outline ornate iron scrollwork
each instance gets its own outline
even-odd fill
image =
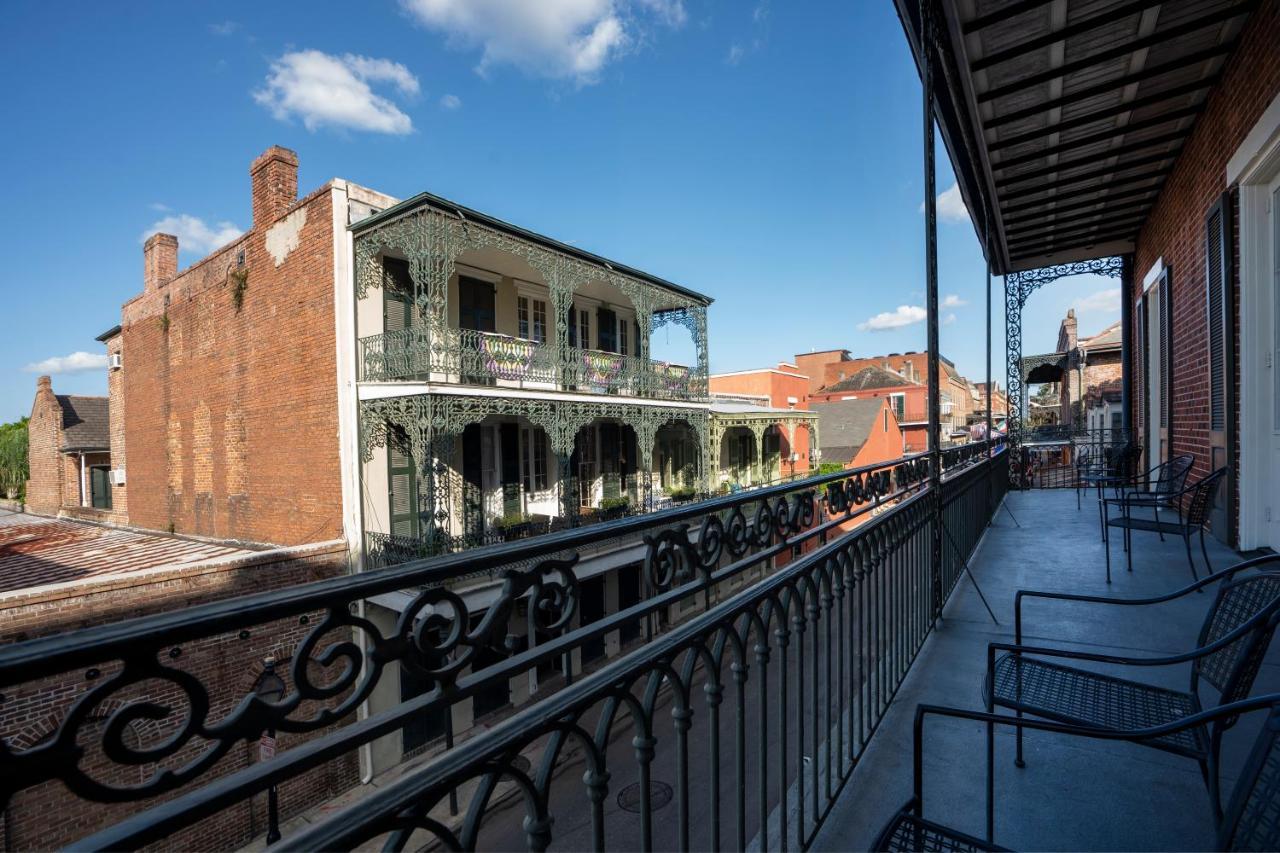
[[[1117,278],[1122,274],[1123,258],[1116,256],[1055,265],[1031,270],[1008,273],[1005,277],[1005,295],[1007,390],[1008,409],[1007,426],[1009,449],[1015,460],[1022,443],[1024,429],[1022,411],[1025,391],[1021,367],[1022,355],[1022,315],[1027,299],[1038,289],[1063,277],[1084,274],[1092,274]],[[1015,476],[1017,465],[1010,466],[1011,476]]]

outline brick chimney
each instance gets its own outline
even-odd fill
[[[165,285],[176,276],[178,269],[178,240],[176,236],[161,233],[157,233],[148,238],[144,244],[144,291],[148,292]]]
[[[294,151],[278,146],[272,146],[254,160],[250,170],[252,189],[252,214],[254,227],[268,225],[285,213],[297,200],[297,183],[298,157]]]
[[[37,394],[52,393],[51,378],[49,375],[42,375],[37,378]]]
[[[1060,331],[1058,345],[1058,352],[1068,352],[1074,349],[1077,344],[1077,321],[1074,308],[1070,308],[1060,326]]]

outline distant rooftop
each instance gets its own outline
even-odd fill
[[[584,250],[536,232],[526,229],[428,192],[422,192],[379,213],[365,218],[349,226],[351,231],[357,233],[363,232],[423,207],[430,207],[455,216],[464,221],[472,221],[507,234],[592,263],[608,267],[626,275],[638,278],[656,286],[676,292],[708,306],[714,300],[710,297],[667,280]]]
[[[111,575],[122,575],[146,569],[200,562],[213,558],[252,553],[248,549],[222,544],[73,521],[0,511],[0,593]]]
[[[821,389],[819,393],[831,393],[860,391],[891,387],[896,387],[922,384],[890,370],[877,366],[870,366],[864,368],[848,378]]]

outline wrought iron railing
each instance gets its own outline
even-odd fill
[[[1015,480],[1023,488],[1080,488],[1088,483],[1088,475],[1106,468],[1112,455],[1131,441],[1131,432],[1119,428],[1085,429],[1070,426],[1052,425],[1030,429],[1024,435],[1014,470]]]
[[[82,800],[115,804],[79,847],[101,849],[178,843],[207,817],[314,770],[426,716],[556,660],[629,624],[650,632],[671,608],[696,600],[700,613],[576,683],[541,700],[282,842],[287,849],[339,849],[385,834],[392,849],[441,841],[445,846],[542,849],[552,840],[588,848],[746,846],[754,836],[766,847],[809,841],[871,737],[950,591],[1007,482],[1006,453],[983,442],[942,452],[942,492],[928,490],[930,461],[922,455],[574,530],[0,647],[0,686],[6,703],[34,701],[56,722],[49,736],[32,745],[0,747],[0,801],[41,786],[62,785]],[[577,554],[605,540],[640,534],[645,542],[644,594],[637,603],[578,628]],[[208,654],[234,660],[236,643],[303,626],[287,668],[284,696],[210,696]],[[435,688],[376,713],[356,715],[394,662],[431,681]],[[505,572],[501,593],[477,614],[445,582],[467,573],[522,562],[529,567]],[[221,773],[218,763],[230,750],[270,730],[309,737],[269,759]],[[382,630],[362,614],[365,600],[405,589],[413,595],[392,631]],[[747,571],[790,562],[755,585],[733,586]],[[591,809],[589,827],[566,819],[581,808],[580,777]],[[655,825],[654,812],[669,793],[675,814]],[[135,722],[147,724],[141,743],[124,736]],[[932,541],[954,550],[938,562],[930,558]],[[81,765],[88,750],[99,751],[107,765]],[[52,703],[32,686],[61,685]],[[454,818],[446,802],[451,796],[466,804]],[[520,808],[489,811],[511,796]],[[516,626],[515,613],[527,613],[527,630]],[[616,791],[620,810],[604,808]],[[938,500],[946,531],[936,529]]]
[[[499,381],[537,387],[548,386],[571,390],[682,400],[702,400],[708,395],[706,371],[656,360],[646,362],[637,356],[569,346],[562,355],[555,345],[499,334],[463,329],[449,330],[449,344],[432,348],[424,327],[414,327],[364,337],[359,340],[359,378],[364,381],[384,381],[426,378],[466,384],[493,384]]]

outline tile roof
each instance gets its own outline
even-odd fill
[[[121,575],[144,569],[199,562],[214,558],[252,552],[234,546],[175,537],[162,534],[112,528],[87,523],[0,511],[0,593],[109,575]]]
[[[864,398],[811,404],[812,410],[818,414],[821,461],[838,463],[844,465],[853,460],[861,448],[865,444],[885,402],[885,398]]]
[[[1093,336],[1080,340],[1077,344],[1086,349],[1095,349],[1107,347],[1119,347],[1122,343],[1122,338],[1119,320]]]
[[[867,390],[890,387],[895,387],[921,384],[890,370],[877,366],[870,366],[860,370],[851,377],[821,389],[819,393],[824,393]]]
[[[109,431],[109,401],[108,397],[63,395],[55,395],[62,412],[64,440],[62,451],[81,450],[105,450],[110,448]]]

